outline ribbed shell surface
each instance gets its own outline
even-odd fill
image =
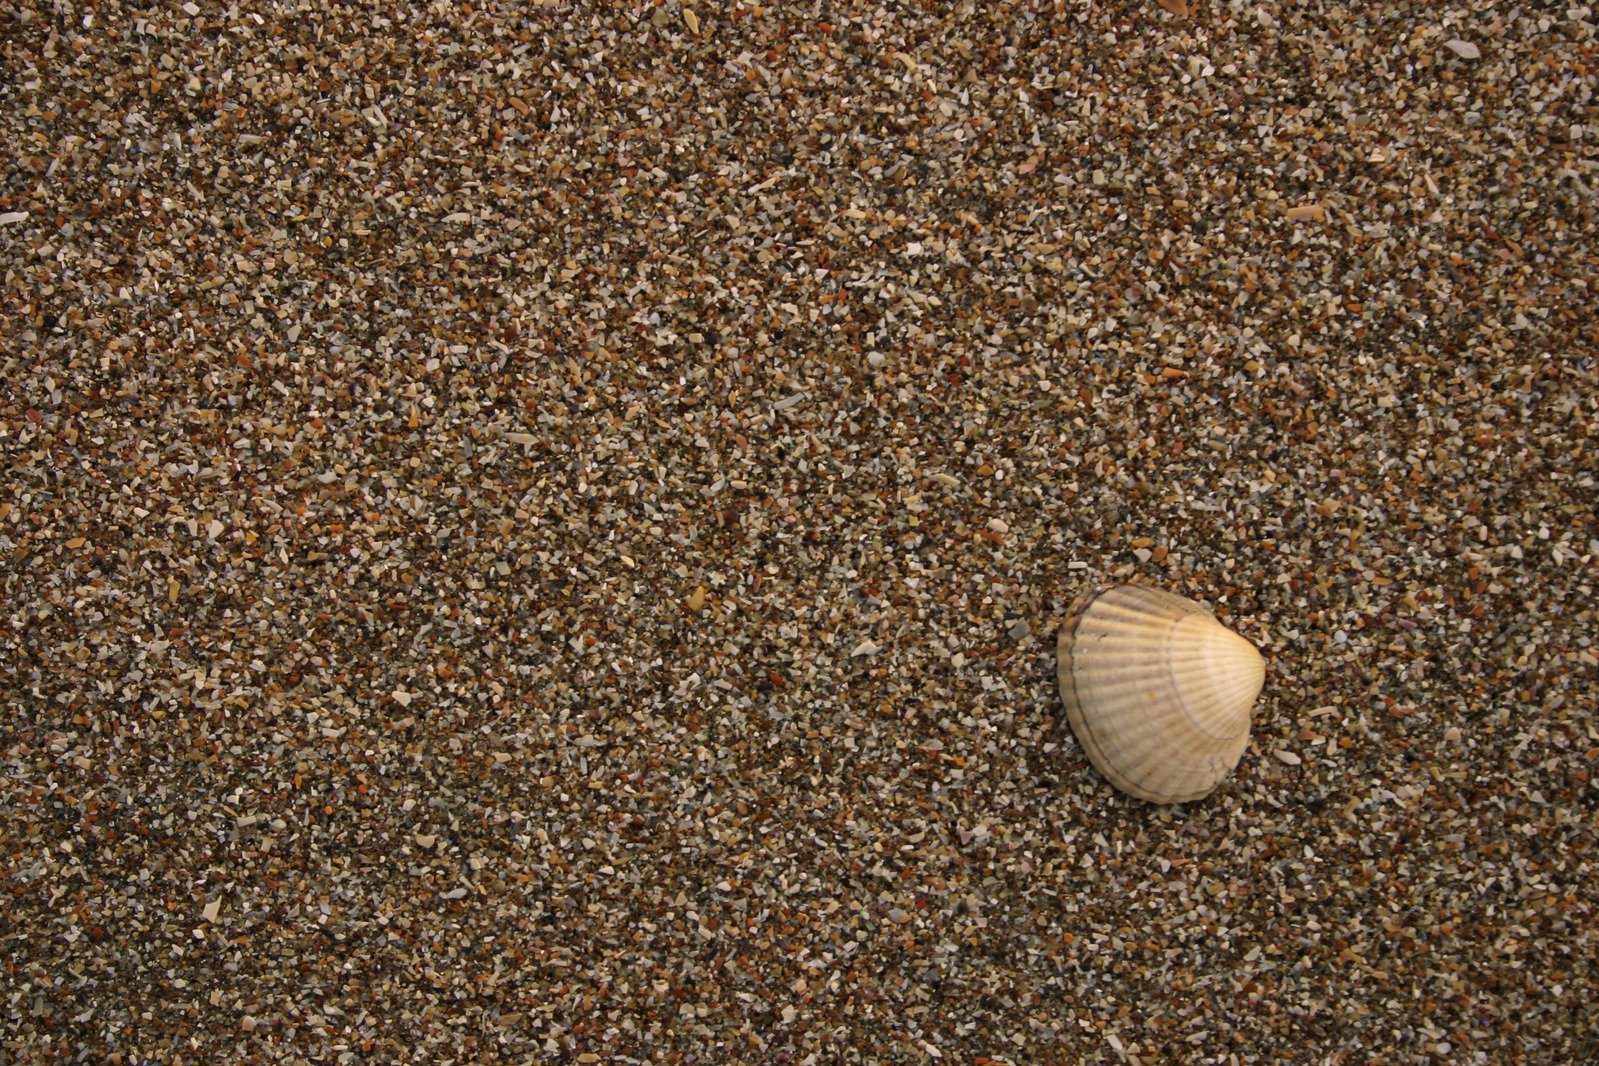
[[[1058,642],[1058,674],[1061,693],[1072,728],[1093,765],[1119,789],[1155,803],[1185,802],[1207,796],[1234,770],[1248,742],[1251,708],[1264,682],[1264,662],[1254,646],[1219,623],[1207,610],[1190,600],[1156,589],[1117,585],[1081,604],[1061,627]]]

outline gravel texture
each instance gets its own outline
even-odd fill
[[[1596,12],[1586,3],[1040,3],[599,5],[13,0],[0,7],[0,806],[0,1063],[1579,1063],[1599,1056],[1596,398]],[[1089,581],[1141,582],[1204,600],[1269,658],[1253,741],[1234,778],[1204,803],[1162,809],[1115,794],[1082,758],[1054,689],[1053,628]]]

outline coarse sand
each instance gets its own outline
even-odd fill
[[[1593,5],[1201,2],[657,3],[15,0],[0,16],[0,1064],[52,1063],[1367,1064],[1599,1062],[1596,683],[1599,122]],[[1072,737],[1055,684],[1054,630],[1085,587],[1140,583],[1200,600],[1267,657],[1267,681],[1238,771],[1203,802],[1160,808],[1111,790]]]

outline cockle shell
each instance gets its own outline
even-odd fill
[[[1180,596],[1147,587],[1117,586],[1080,597],[1058,632],[1058,681],[1071,726],[1092,764],[1117,787],[1137,797],[1164,804],[1192,801],[1208,795],[1234,770],[1247,744],[1252,706],[1264,684],[1264,661],[1254,646],[1224,626],[1205,608]]]

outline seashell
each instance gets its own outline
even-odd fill
[[[1163,804],[1192,801],[1208,795],[1234,770],[1247,744],[1252,706],[1263,686],[1265,663],[1254,646],[1219,623],[1209,611],[1188,599],[1150,587],[1118,586],[1081,596],[1058,632],[1058,682],[1071,725],[1092,764],[1115,786],[1137,797]]]

